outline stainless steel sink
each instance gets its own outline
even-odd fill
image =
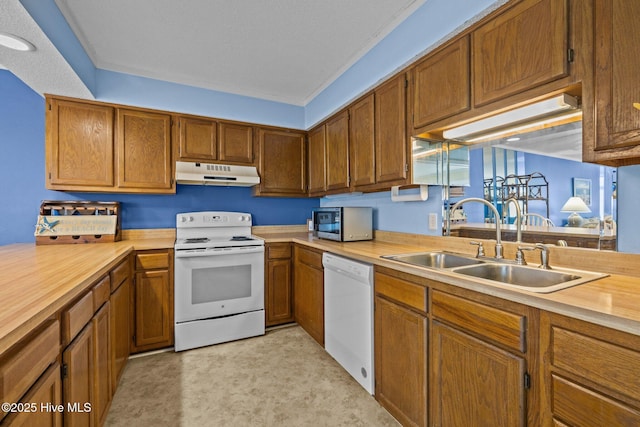
[[[481,264],[485,263],[485,261],[474,258],[443,251],[435,251],[429,252],[393,255],[385,255],[381,258],[389,259],[414,265],[431,268],[444,269]]]
[[[503,284],[538,293],[547,293],[552,292],[581,284],[607,276],[606,274],[575,270],[561,269],[546,270],[538,268],[511,264],[491,263],[456,268],[451,271],[460,274],[470,276]]]

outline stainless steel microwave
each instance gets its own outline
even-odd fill
[[[313,215],[314,233],[317,237],[327,239],[338,241],[351,241],[370,240],[373,238],[372,227],[372,207],[324,207],[313,210]]]

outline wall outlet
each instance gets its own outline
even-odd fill
[[[311,219],[307,219],[307,227],[309,232],[313,232],[314,230],[313,220]]]
[[[435,213],[429,213],[428,218],[428,226],[429,230],[437,230],[437,214]]]

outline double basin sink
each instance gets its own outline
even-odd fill
[[[549,270],[523,265],[514,264],[507,261],[479,258],[443,251],[392,255],[383,255],[382,258],[388,259],[418,266],[441,270],[446,270],[459,274],[502,284],[537,293],[548,293],[578,285],[607,276],[606,274],[569,269],[554,268]]]

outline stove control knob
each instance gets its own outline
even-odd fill
[[[189,222],[193,222],[194,220],[195,219],[191,216],[189,216],[188,219]]]
[[[181,216],[180,218],[180,222],[184,222],[183,223],[187,221],[187,218],[185,216]]]

